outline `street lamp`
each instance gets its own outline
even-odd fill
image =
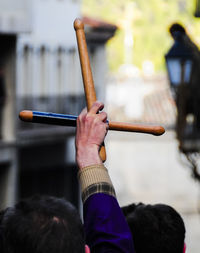
[[[168,73],[169,78],[171,86],[176,90],[180,85],[186,85],[190,83],[191,81],[193,62],[193,52],[191,46],[190,46],[185,42],[183,37],[184,35],[179,32],[177,32],[177,33],[174,37],[175,40],[173,45],[169,51],[165,56]]]
[[[165,56],[168,73],[169,79],[171,85],[172,91],[174,94],[177,107],[177,117],[176,128],[177,136],[180,142],[183,143],[183,138],[184,140],[186,136],[187,120],[187,115],[191,112],[187,109],[189,108],[188,103],[191,103],[192,83],[192,72],[194,63],[193,57],[194,53],[193,49],[191,45],[186,38],[185,33],[178,30],[172,32],[172,36],[174,39],[174,43],[167,54]]]

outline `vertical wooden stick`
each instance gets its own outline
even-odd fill
[[[77,42],[79,53],[81,68],[83,81],[87,106],[88,110],[90,109],[92,105],[96,100],[96,95],[93,78],[90,63],[87,47],[86,39],[85,37],[84,26],[83,22],[79,19],[74,20],[74,28],[76,32]],[[106,160],[106,155],[105,146],[103,145],[100,150],[100,156],[103,162]]]

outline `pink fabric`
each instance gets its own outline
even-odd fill
[[[186,251],[186,244],[184,242],[184,248],[183,253],[187,252]]]
[[[85,253],[90,253],[90,247],[89,249],[88,245],[85,245]]]

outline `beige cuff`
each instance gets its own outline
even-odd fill
[[[90,186],[96,184],[104,182],[112,186],[112,183],[108,173],[108,171],[104,165],[102,165],[96,164],[98,165],[94,165],[88,166],[80,170],[78,174],[79,179],[82,193]]]

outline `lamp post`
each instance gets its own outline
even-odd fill
[[[177,32],[177,35],[175,35],[175,39],[174,43],[168,52],[165,56],[168,73],[171,86],[173,89],[177,89],[179,86],[184,85],[189,85],[191,79],[193,63],[193,53],[191,47],[188,46],[185,42],[183,36],[180,32]]]
[[[200,154],[200,130],[196,128],[195,121],[197,117],[197,113],[200,109],[197,103],[193,102],[198,100],[198,92],[196,92],[196,78],[195,76],[198,71],[195,70],[199,67],[196,60],[197,50],[196,52],[191,42],[185,33],[178,31],[175,32],[173,32],[174,43],[168,52],[165,56],[166,63],[168,75],[172,91],[174,92],[177,109],[176,133],[179,144],[179,149],[182,155],[187,159],[187,163],[191,169],[193,177],[199,181],[200,181],[200,172],[199,168]],[[193,119],[189,122],[188,118]]]
[[[184,133],[186,122],[186,118],[187,114],[186,109],[187,98],[190,91],[190,86],[192,78],[193,66],[194,65],[193,58],[193,52],[191,47],[186,42],[184,38],[185,34],[178,31],[173,35],[174,39],[174,43],[168,52],[165,56],[167,69],[171,88],[174,93],[177,106],[177,111],[178,113],[177,118],[177,122],[176,127],[178,139],[182,140]]]

